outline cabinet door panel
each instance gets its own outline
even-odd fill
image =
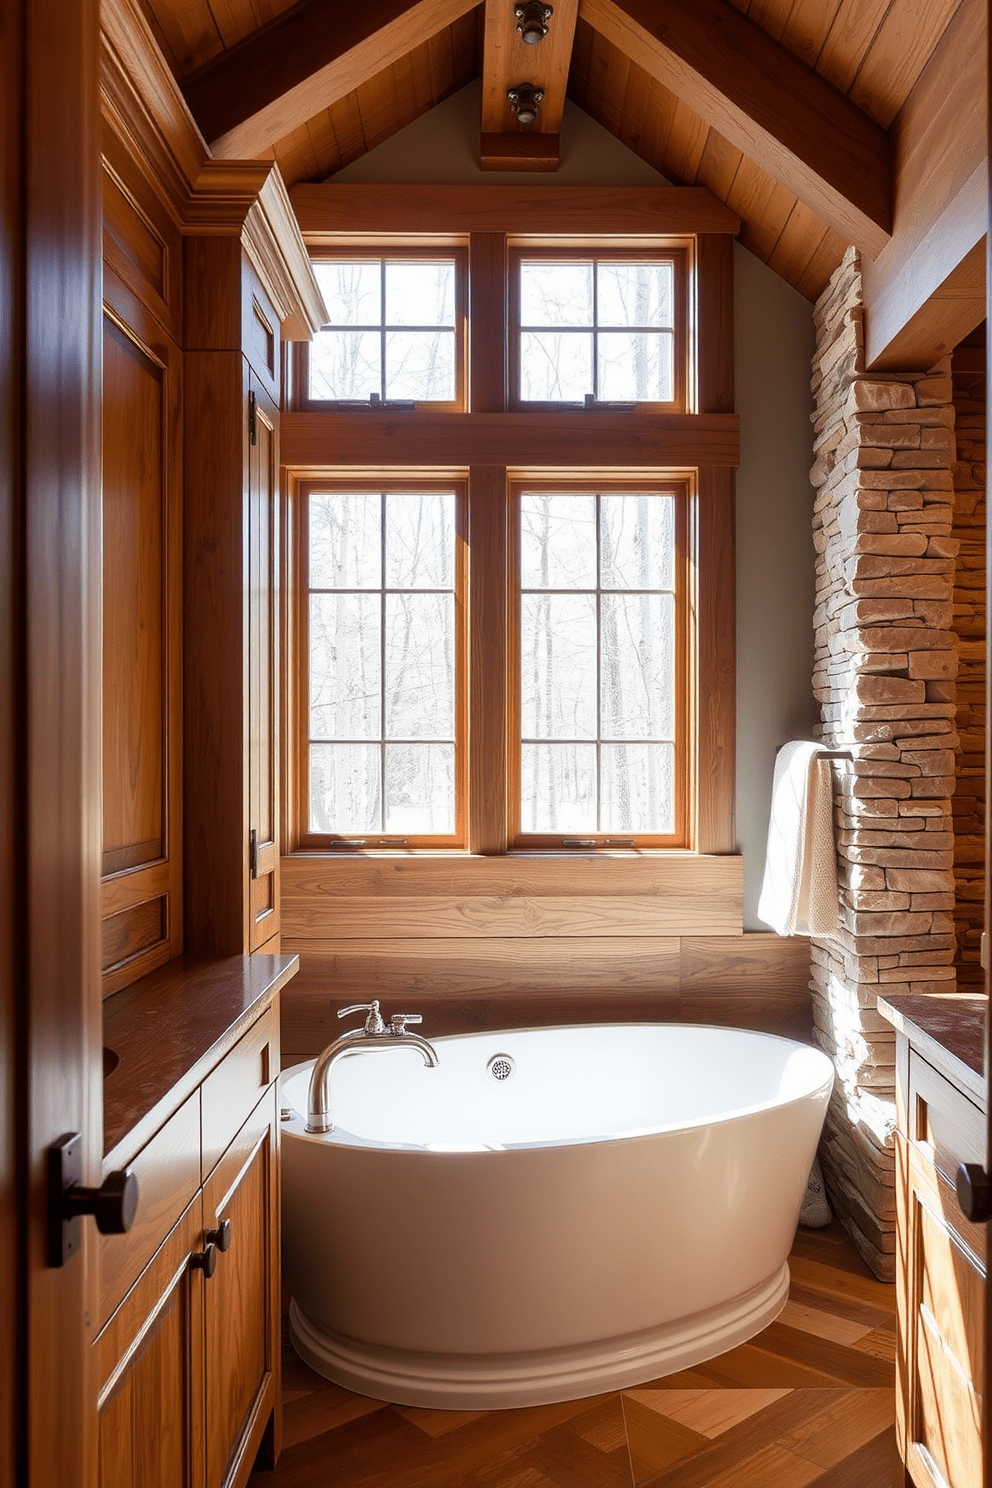
[[[218,1257],[218,1266],[207,1290],[205,1309],[206,1362],[207,1488],[244,1481],[270,1415],[277,1405],[277,1344],[278,1214],[276,1156],[277,1135],[275,1093],[271,1088],[240,1131],[204,1189],[205,1222],[209,1231],[229,1219],[231,1228],[230,1248]]]
[[[981,1408],[984,1342],[985,1272],[958,1232],[957,1209],[952,1190],[939,1172],[901,1142],[907,1181],[904,1236],[907,1243],[905,1313],[900,1325],[901,1441],[913,1480],[922,1485],[945,1482],[952,1488],[982,1488]]]
[[[181,807],[181,459],[180,452],[181,354],[141,307],[132,307],[137,325],[126,324],[107,307],[104,318],[103,538],[103,745],[102,916],[104,992],[109,995],[181,951],[182,914]]]
[[[202,1488],[204,1465],[202,1371],[202,1326],[203,1274],[189,1267],[190,1252],[198,1247],[201,1233],[201,1205],[199,1193],[95,1344],[102,1385],[99,1406],[100,1488]]]
[[[249,539],[249,697],[248,701],[250,829],[255,843],[252,872],[249,881],[249,947],[253,952],[270,940],[279,930],[278,896],[279,864],[277,836],[279,759],[278,754],[278,530],[279,474],[276,408],[252,372],[249,389],[254,398],[254,442],[250,451]]]

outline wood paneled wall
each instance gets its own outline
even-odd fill
[[[752,1027],[809,1039],[811,1032],[808,941],[741,932],[742,859],[732,856],[661,855],[654,857],[575,858],[501,857],[408,859],[287,857],[283,861],[282,950],[300,953],[301,971],[282,996],[284,1059],[311,1057],[339,1034],[338,1007],[379,997],[389,1011],[421,1011],[428,1036],[469,1030],[605,1020],[682,1020]]]
[[[181,236],[150,182],[109,131],[104,143],[103,502],[103,804],[101,925],[104,995],[110,995],[182,950],[182,469]]]

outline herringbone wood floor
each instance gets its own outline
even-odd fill
[[[481,1413],[437,1411],[393,1406],[352,1394],[314,1374],[284,1342],[284,1450],[276,1472],[253,1475],[250,1488],[614,1488],[887,1488],[893,1479],[895,1289],[872,1279],[837,1225],[821,1232],[799,1231],[792,1251],[790,1300],[778,1320],[752,1341],[693,1369],[631,1389],[551,1406]]]

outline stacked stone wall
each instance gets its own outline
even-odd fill
[[[953,813],[955,840],[955,921],[957,936],[957,987],[962,992],[980,993],[983,989],[980,953],[984,899],[985,716],[986,702],[985,663],[986,597],[985,593],[986,357],[984,345],[965,344],[952,357],[953,392],[957,459],[953,473],[955,497],[953,535],[960,543],[953,594],[953,628],[958,639],[957,716],[958,745]]]
[[[894,1033],[877,1011],[877,995],[954,990],[954,839],[950,804],[954,786],[957,644],[951,625],[957,541],[952,537],[954,441],[950,372],[945,362],[926,374],[867,374],[864,367],[862,290],[859,256],[851,249],[815,307],[817,350],[814,365],[816,608],[814,689],[821,706],[823,743],[852,755],[834,766],[841,927],[837,938],[812,940],[812,989],[816,1038],[833,1059],[837,1074],[821,1149],[827,1183],[839,1215],[863,1256],[881,1278],[894,1276]]]

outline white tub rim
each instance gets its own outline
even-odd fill
[[[282,1133],[293,1138],[304,1138],[338,1148],[389,1153],[401,1152],[433,1159],[462,1156],[490,1158],[508,1154],[639,1141],[659,1135],[671,1136],[705,1127],[737,1121],[774,1109],[784,1108],[815,1098],[832,1087],[835,1076],[834,1065],[822,1048],[785,1035],[724,1024],[648,1019],[635,1021],[571,1023],[472,1031],[440,1035],[428,1041],[437,1045],[468,1039],[498,1039],[514,1035],[596,1029],[678,1028],[738,1035],[810,1051],[824,1066],[824,1076],[816,1083],[783,1099],[768,1099],[750,1104],[701,1114],[698,1118],[588,1136],[496,1144],[415,1144],[375,1140],[361,1136],[336,1125],[331,1131],[322,1133],[306,1131],[306,1112],[283,1103],[284,1084],[314,1064],[315,1055],[282,1070],[279,1077],[280,1107],[294,1114],[282,1117]],[[355,1055],[374,1051],[354,1050]]]

